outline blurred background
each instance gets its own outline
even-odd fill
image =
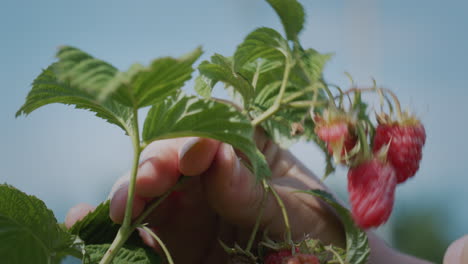
[[[149,63],[152,59],[162,56],[179,56],[202,44],[205,51],[202,59],[206,59],[215,52],[230,56],[249,32],[259,26],[267,26],[282,30],[280,23],[271,8],[263,0],[207,0],[189,1],[175,0],[103,1],[17,0],[3,2],[0,11],[0,74],[1,78],[0,109],[0,183],[5,182],[42,199],[55,213],[59,221],[63,221],[68,208],[80,202],[97,204],[105,199],[113,182],[130,167],[132,151],[129,139],[117,128],[96,118],[89,112],[62,105],[52,105],[39,109],[27,118],[14,118],[15,113],[23,103],[34,78],[53,61],[56,48],[61,45],[74,45],[125,70],[134,62]],[[468,36],[467,1],[405,0],[370,0],[338,1],[302,0],[307,14],[307,22],[301,37],[304,48],[312,47],[321,52],[334,52],[335,56],[325,69],[325,76],[328,81],[347,87],[349,82],[343,72],[349,71],[359,85],[369,86],[373,77],[380,84],[395,91],[404,105],[411,109],[422,119],[427,131],[427,141],[420,170],[416,176],[398,188],[395,210],[388,224],[378,230],[388,243],[408,253],[441,263],[444,251],[450,242],[468,232],[468,195],[465,189],[468,184],[468,167],[466,131],[468,127],[468,111],[465,104],[468,98],[467,80]],[[319,175],[324,171],[324,160],[316,147],[310,144],[297,144],[291,148],[304,163]],[[340,169],[325,181],[346,200],[346,171]]]

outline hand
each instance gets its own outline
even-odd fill
[[[453,242],[448,248],[445,254],[444,259],[444,264],[463,264],[468,263],[468,235],[466,235],[461,238]]]
[[[147,220],[150,226],[167,245],[176,263],[223,263],[226,259],[226,255],[218,243],[218,238],[230,246],[235,242],[242,244],[247,241],[259,213],[264,190],[261,184],[257,184],[253,175],[239,160],[238,156],[230,145],[210,139],[200,138],[180,138],[153,142],[143,151],[136,184],[136,194],[133,206],[134,218],[139,215],[150,200],[163,194],[175,185],[181,175],[191,176],[182,187],[151,214]],[[260,135],[256,136],[259,149],[263,151],[272,170],[271,182],[285,204],[291,225],[293,239],[300,239],[307,234],[328,243],[344,246],[344,234],[342,225],[328,205],[307,194],[292,193],[296,190],[317,189],[326,189],[317,178],[288,152]],[[285,232],[283,217],[274,197],[270,193],[266,200],[261,225],[262,230],[268,229],[269,237],[282,240]],[[110,216],[115,222],[122,223],[127,195],[128,176],[116,182],[111,200]],[[88,205],[81,204],[71,209],[65,220],[68,227],[86,215],[92,208]],[[147,235],[142,234],[144,241],[151,246],[158,248],[154,241]]]

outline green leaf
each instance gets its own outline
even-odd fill
[[[269,28],[263,27],[255,30],[248,35],[243,42],[238,46],[234,56],[234,66],[235,71],[239,71],[247,63],[253,62],[260,58],[269,61],[283,61],[290,56],[290,50],[287,42],[276,30]]]
[[[107,94],[105,87],[115,76],[119,72],[116,68],[108,63],[93,57],[87,53],[80,50],[74,47],[66,46],[60,48],[56,55],[59,60],[56,64],[55,71],[59,81],[66,83],[79,89],[101,98],[103,100],[105,99],[104,94]]]
[[[261,178],[268,177],[270,174],[269,168],[263,156],[257,148],[253,140],[253,128],[248,119],[233,107],[211,100],[201,99],[191,96],[185,96],[181,95],[168,97],[167,99],[151,108],[144,123],[143,136],[143,140],[148,143],[155,140],[180,137],[193,136],[213,138],[230,144],[244,153],[249,159],[254,174]]]
[[[26,194],[11,186],[4,184],[0,186],[0,258],[2,263],[15,264],[33,263],[38,264],[42,264],[57,263],[66,253],[72,245],[74,237],[60,228],[54,215],[45,205],[42,201],[35,197]]]
[[[303,28],[304,20],[305,22],[305,17],[304,10],[302,6],[298,1],[294,0],[266,0],[273,8],[280,18],[287,36],[288,40],[296,41],[298,35]]]
[[[76,235],[83,241],[87,244],[98,244],[111,243],[114,239],[121,225],[115,223],[110,219],[109,215],[109,211],[110,201],[105,201],[98,206],[95,210],[87,215],[81,220],[75,223],[69,230],[70,233]],[[126,243],[131,245],[138,246],[144,246],[137,232],[134,232]]]
[[[102,101],[97,100],[98,95],[92,90],[84,90],[72,85],[66,81],[60,81],[57,75],[57,67],[62,67],[55,63],[50,66],[39,75],[33,82],[31,91],[29,93],[24,104],[16,114],[17,117],[22,114],[26,115],[43,106],[54,103],[60,103],[70,105],[74,105],[76,108],[89,110],[95,113],[99,117],[104,119],[109,122],[118,126],[128,133],[131,131],[131,121],[133,117],[133,113],[131,109],[118,103],[113,100],[109,99]]]
[[[302,64],[305,71],[310,81],[318,81],[322,79],[323,74],[323,70],[327,62],[332,58],[333,54],[329,53],[322,54],[313,49],[308,49],[300,52],[300,63]]]
[[[207,61],[202,62],[198,68],[201,75],[205,77],[204,81],[210,85],[211,89],[220,81],[234,88],[236,92],[240,93],[243,99],[244,107],[247,108],[250,104],[253,98],[254,94],[254,90],[252,86],[246,78],[238,73],[234,72],[232,62],[230,59],[218,54],[216,54],[211,57],[211,62]],[[206,86],[204,89],[207,90]]]
[[[322,190],[311,190],[307,191],[299,191],[302,192],[307,193],[318,197],[325,201],[328,204],[333,207],[340,218],[344,226],[346,234],[346,263],[361,264],[366,264],[370,253],[370,249],[368,243],[368,239],[366,233],[362,230],[356,226],[348,209],[339,204],[334,197],[330,194]]]
[[[193,63],[201,56],[202,52],[200,47],[189,53],[179,58],[165,57],[154,60],[148,68],[138,64],[135,64],[126,72],[121,73],[111,82],[107,88],[110,91],[116,91],[115,98],[125,105],[138,108],[149,106],[166,97],[181,88],[187,80],[189,80],[193,71]]]
[[[120,249],[115,257],[112,262],[114,264],[126,264],[130,263],[135,264],[162,264],[162,259],[158,256],[150,249],[146,249],[135,247],[129,246],[125,246]],[[85,264],[98,264],[104,255],[108,248],[109,248],[110,244],[101,244],[99,245],[88,245],[85,247],[86,255],[83,262]]]
[[[194,88],[197,93],[204,98],[210,98],[211,96],[212,89],[214,85],[211,84],[211,80],[206,77],[207,76],[200,75],[196,78],[195,82],[195,86]]]

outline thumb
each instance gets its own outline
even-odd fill
[[[448,248],[445,254],[444,259],[444,264],[464,264],[468,263],[468,235],[466,235],[452,243]]]

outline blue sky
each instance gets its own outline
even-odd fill
[[[14,119],[14,113],[22,104],[34,78],[53,61],[56,48],[61,45],[74,45],[113,64],[124,71],[133,62],[147,63],[158,56],[179,56],[202,44],[205,51],[204,60],[215,52],[230,55],[246,34],[258,26],[268,26],[281,30],[280,24],[272,10],[262,0],[134,1],[69,1],[51,0],[35,1],[17,0],[3,2],[0,11],[1,57],[0,74],[2,80],[0,102],[0,182],[6,182],[43,199],[62,222],[68,208],[79,202],[98,203],[104,199],[113,181],[130,168],[131,156],[130,142],[118,129],[96,118],[92,114],[60,105],[52,105],[38,110],[27,118]],[[468,215],[466,187],[468,183],[468,167],[466,131],[468,127],[468,111],[465,104],[468,98],[466,66],[468,41],[466,12],[468,1],[412,1],[394,0],[318,1],[304,0],[307,16],[307,24],[301,38],[305,47],[312,47],[322,52],[332,52],[336,54],[325,70],[325,79],[346,87],[348,83],[343,71],[349,71],[360,85],[370,85],[372,76],[382,85],[395,91],[404,105],[410,107],[424,122],[428,136],[420,171],[416,177],[398,189],[396,208],[400,205],[439,205],[447,209],[446,228],[448,238],[453,239],[468,232]],[[293,151],[314,171],[321,173],[323,169],[322,158],[313,145],[300,144],[293,147]],[[342,191],[346,171],[340,169],[328,182]]]

